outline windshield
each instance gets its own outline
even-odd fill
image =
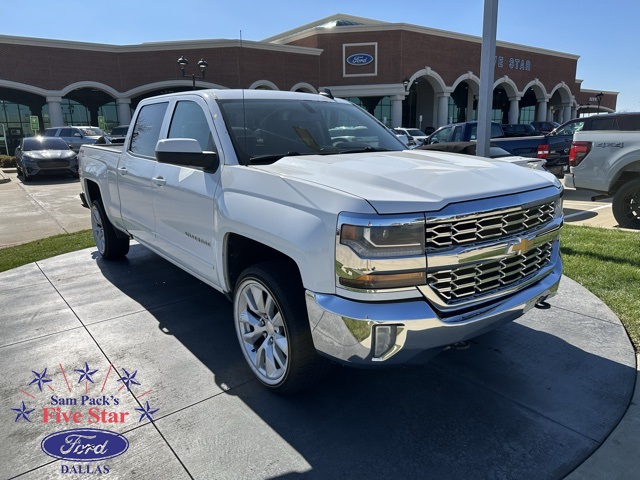
[[[35,137],[31,138],[26,138],[23,140],[23,144],[22,151],[47,150],[69,150],[69,147],[65,141],[59,138],[55,137]]]
[[[219,100],[223,116],[241,163],[272,162],[286,155],[330,154],[369,151],[392,150],[397,151],[404,150],[405,146],[380,122],[360,108],[352,104],[320,101],[272,99]]]

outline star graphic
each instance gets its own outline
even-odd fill
[[[45,383],[53,381],[50,379],[45,378],[47,370],[46,367],[42,373],[35,372],[37,371],[32,371],[35,377],[29,384],[30,385],[37,383],[37,385],[40,391],[42,391],[42,385]]]
[[[141,416],[139,420],[139,424],[145,417],[147,418],[151,421],[153,422],[152,414],[153,414],[159,410],[160,409],[151,410],[151,408],[148,401],[147,400],[145,407],[146,408],[136,408],[134,409],[140,412],[141,412]]]
[[[84,370],[80,369],[75,369],[75,372],[80,373],[80,375],[78,383],[80,383],[84,380],[88,381],[89,382],[94,383],[91,377],[93,375],[98,371],[98,369],[91,371],[90,370],[86,361]]]
[[[27,421],[31,423],[28,417],[28,415],[32,413],[35,409],[27,410],[27,408],[23,400],[22,402],[22,407],[20,408],[12,408],[13,411],[18,412],[18,414],[16,417],[15,422],[17,422],[21,417],[25,419]]]
[[[131,374],[124,368],[123,369],[125,375],[117,381],[122,381],[126,386],[129,390],[131,386],[131,384],[136,385],[142,385],[135,379],[136,373],[137,375],[137,370],[135,371]]]

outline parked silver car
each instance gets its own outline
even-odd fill
[[[63,140],[77,153],[81,145],[86,144],[92,144],[96,142],[96,140],[105,134],[100,128],[91,126],[65,126],[63,127],[55,127],[47,128],[44,133],[44,137],[57,137]]]

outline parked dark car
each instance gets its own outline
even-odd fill
[[[529,136],[538,135],[538,134],[533,126],[528,124],[506,124],[502,126],[505,137],[514,137]]]
[[[491,122],[491,144],[502,148],[515,156],[536,157],[538,150],[538,146],[545,141],[544,136],[530,136],[506,138],[501,125],[495,122]],[[465,122],[447,125],[439,128],[432,134],[428,138],[425,144],[431,144],[447,142],[465,142],[477,140],[477,134],[478,126],[476,121],[471,122]]]
[[[23,182],[27,182],[33,177],[42,175],[61,174],[69,174],[78,178],[78,169],[77,154],[69,147],[65,141],[60,138],[54,137],[26,137],[21,140],[19,145],[16,149],[15,154],[17,161],[18,174],[22,176]]]
[[[546,161],[542,159],[527,157],[515,156],[502,148],[491,144],[489,148],[489,154],[488,158],[492,159],[496,159],[520,166],[538,170],[546,170],[545,166]],[[474,140],[473,142],[446,142],[426,145],[416,148],[419,150],[430,150],[476,156],[476,150],[477,144]]]
[[[530,124],[538,134],[545,134],[549,133],[559,126],[561,125],[557,122],[551,121],[534,121],[530,123]]]

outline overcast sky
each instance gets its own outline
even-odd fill
[[[121,45],[163,41],[199,39],[240,38],[257,41],[337,13],[341,13],[390,22],[400,22],[478,36],[482,35],[483,0],[429,1],[394,2],[387,0],[327,0],[316,2],[281,0],[274,2],[239,0],[221,2],[217,0],[183,0],[171,3],[171,8],[163,1],[135,0],[110,0],[106,2],[63,2],[47,0],[30,0],[21,4],[13,3],[14,11],[7,15],[6,4],[0,23],[0,34]],[[577,78],[584,80],[582,88],[618,92],[618,110],[640,111],[640,93],[636,76],[640,68],[640,55],[635,33],[640,29],[640,3],[636,0],[609,0],[605,2],[593,0],[500,0],[499,4],[497,40],[579,55]],[[10,67],[0,57],[0,69]]]

